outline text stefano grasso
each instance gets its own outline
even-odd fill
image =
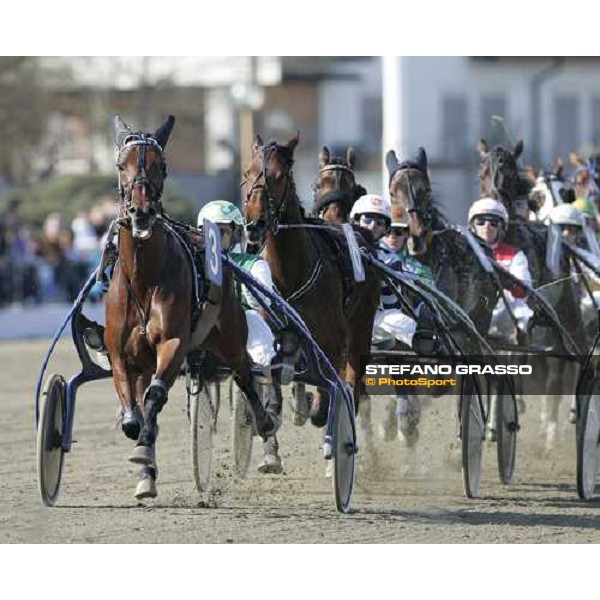
[[[511,365],[499,364],[495,365],[461,364],[457,365],[439,364],[432,365],[428,364],[377,365],[373,364],[368,364],[365,371],[366,375],[463,375],[467,374],[490,375],[531,375],[533,371],[532,365]]]

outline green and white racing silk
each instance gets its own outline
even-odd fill
[[[239,267],[247,271],[270,291],[273,289],[273,285],[270,267],[267,262],[259,255],[243,253],[231,252],[230,257]],[[259,309],[260,305],[254,297],[244,285],[240,285],[239,293],[244,310]],[[266,303],[269,303],[269,299],[265,298]]]
[[[404,249],[396,254],[401,261],[404,272],[412,273],[423,279],[433,286],[435,284],[431,269],[427,266],[423,264],[415,258],[409,255],[407,251]]]

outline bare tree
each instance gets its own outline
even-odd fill
[[[23,185],[30,182],[33,168],[33,160],[46,129],[47,119],[52,107],[54,75],[48,72],[37,57],[0,57],[0,131],[2,131],[2,142],[0,146],[0,175],[11,185]]]

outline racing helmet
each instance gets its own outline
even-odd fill
[[[550,212],[549,217],[551,222],[556,225],[566,225],[579,227],[583,227],[584,223],[582,211],[572,204],[562,204],[554,207]]]
[[[586,198],[577,198],[571,205],[575,207],[581,211],[585,216],[590,218],[595,219],[597,215],[597,211],[593,200]]]
[[[381,196],[374,194],[365,194],[356,200],[352,208],[350,215],[350,220],[357,220],[363,214],[378,214],[384,217],[389,225],[391,222],[391,207],[390,202]]]
[[[244,227],[245,220],[239,209],[231,202],[224,200],[217,200],[206,203],[199,213],[197,220],[197,226],[201,228],[204,220],[205,219],[213,223],[233,224],[237,226]]]
[[[484,197],[474,202],[469,210],[468,219],[470,225],[475,217],[486,215],[492,215],[501,219],[506,228],[508,221],[508,212],[502,203],[490,197]]]

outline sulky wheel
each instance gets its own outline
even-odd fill
[[[242,477],[246,476],[251,461],[253,437],[252,418],[244,395],[231,378],[229,390],[230,396],[230,402],[232,406],[232,439],[234,463],[234,467],[236,474]]]
[[[519,429],[517,411],[517,406],[516,399],[510,391],[510,388],[506,379],[500,378],[496,391],[495,408],[495,416],[497,436],[497,449],[499,474],[501,482],[505,485],[509,485],[512,481],[515,467],[516,457],[517,434]]]
[[[64,452],[62,445],[66,419],[66,382],[61,375],[53,374],[48,377],[42,393],[37,435],[37,464],[38,486],[42,501],[47,506],[54,506],[58,500],[64,457]]]
[[[333,477],[333,484],[335,493],[336,507],[339,512],[345,513],[349,512],[353,493],[355,471],[356,441],[353,406],[349,407],[342,390],[338,387],[335,400],[333,419],[333,451],[332,458],[334,462]]]
[[[478,391],[473,377],[466,377],[462,379],[461,396],[461,413],[460,417],[461,425],[462,465],[464,491],[468,498],[479,497],[482,462],[482,452],[485,433],[485,420]]]
[[[210,488],[212,453],[212,435],[215,427],[220,389],[218,383],[203,383],[200,374],[193,374],[190,379],[189,390],[189,398],[191,445],[192,466],[195,484],[199,493],[207,493]]]
[[[577,438],[577,486],[578,494],[581,499],[590,499],[594,494],[597,477],[600,470],[600,394],[593,393],[578,399],[580,403],[579,424]],[[595,383],[593,392],[597,392]]]

